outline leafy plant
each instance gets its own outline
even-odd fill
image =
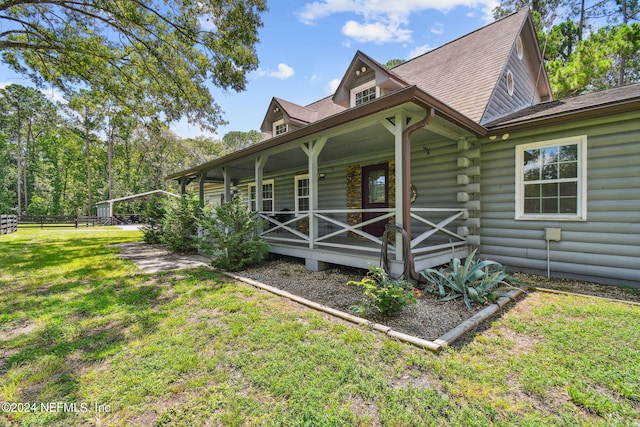
[[[472,303],[484,304],[489,301],[494,301],[505,294],[498,294],[492,290],[497,286],[501,285],[512,287],[507,281],[517,282],[517,280],[506,273],[502,264],[488,260],[479,261],[475,259],[476,249],[467,258],[463,264],[459,258],[452,258],[448,268],[432,269],[425,269],[419,273],[435,286],[425,287],[427,291],[439,296],[442,301],[448,301],[462,297],[466,305],[470,310]]]
[[[236,197],[233,201],[217,206],[214,211],[207,209],[200,223],[204,234],[198,245],[199,249],[205,254],[213,256],[212,265],[223,270],[234,271],[241,270],[246,266],[262,262],[269,249],[268,244],[260,238],[258,231],[261,223],[252,219],[253,213],[242,203],[240,198]]]
[[[383,268],[371,266],[368,273],[361,281],[349,281],[348,284],[360,286],[364,291],[365,301],[363,305],[355,308],[366,312],[368,308],[373,308],[381,314],[387,316],[394,316],[400,313],[407,305],[416,303],[416,298],[419,292],[409,282],[399,279],[391,279]]]

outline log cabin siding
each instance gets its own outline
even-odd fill
[[[547,254],[544,228],[550,227],[562,229],[562,241],[550,243],[550,269],[553,276],[585,279],[604,283],[640,286],[640,160],[640,112],[606,118],[572,123],[570,130],[556,126],[514,135],[505,140],[485,141],[482,145],[482,185],[481,252],[482,256],[502,263],[512,269],[547,274]],[[517,145],[578,135],[587,135],[587,221],[515,221],[515,151]]]

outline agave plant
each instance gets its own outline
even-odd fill
[[[459,258],[452,258],[448,268],[432,269],[425,269],[419,273],[434,286],[427,286],[425,290],[439,296],[441,301],[447,301],[462,297],[466,305],[470,310],[472,302],[483,304],[489,301],[494,301],[500,296],[506,296],[502,294],[497,294],[492,290],[498,285],[513,287],[507,281],[517,282],[517,280],[506,273],[503,266],[499,263],[489,260],[475,261],[476,249],[467,258],[463,264]]]

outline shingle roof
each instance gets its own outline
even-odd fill
[[[316,111],[318,120],[324,118],[328,117],[346,110],[346,108],[334,103],[330,95],[306,106],[306,108]]]
[[[308,107],[304,107],[294,103],[278,98],[274,98],[290,118],[300,121],[308,123],[314,122],[317,118],[317,111]]]
[[[524,8],[517,13],[508,16],[396,67],[391,70],[406,81],[418,87],[476,122],[480,121],[515,41],[528,15],[528,9]]]
[[[609,106],[636,101],[640,101],[640,83],[629,85],[600,91],[569,98],[538,104],[499,119],[486,125],[489,129],[497,127],[501,127],[514,125],[526,122],[538,121],[547,118],[599,109]]]
[[[512,47],[528,16],[528,9],[524,8],[518,12],[494,22],[480,29],[404,63],[386,72],[400,84],[415,85],[430,95],[478,123],[480,122]],[[346,109],[334,103],[330,96],[303,107],[277,98],[277,100],[291,117],[309,123],[341,112]],[[376,61],[358,51],[369,60]]]

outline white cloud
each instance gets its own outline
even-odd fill
[[[491,10],[498,4],[496,0],[400,0],[317,0],[306,4],[298,14],[300,21],[311,26],[323,18],[340,13],[350,13],[363,18],[358,22],[352,19],[346,22],[342,29],[342,33],[358,41],[379,43],[392,42],[405,42],[411,40],[411,31],[406,28],[411,14],[429,10],[436,10],[445,13],[454,8],[460,6],[473,7],[482,10],[485,15],[491,18]],[[431,31],[440,31],[437,26]]]
[[[407,29],[400,29],[397,25],[391,24],[386,25],[382,23],[361,24],[352,20],[350,20],[343,26],[342,31],[343,34],[359,42],[372,42],[376,43],[395,42],[403,42],[411,40],[411,31]]]
[[[341,79],[333,79],[327,84],[326,89],[326,94],[334,94],[337,89],[341,81]]]
[[[39,90],[44,94],[46,98],[53,102],[59,102],[66,103],[66,101],[62,94],[62,93],[55,89],[51,88],[52,89],[43,89]]]
[[[268,73],[268,76],[277,78],[283,80],[285,80],[289,78],[294,75],[294,69],[286,64],[282,63],[281,62],[278,66],[278,70]]]
[[[217,28],[211,17],[207,15],[200,15],[198,19],[201,29],[207,31],[215,32]]]
[[[437,35],[440,35],[444,33],[444,26],[442,23],[438,22],[437,22],[433,24],[430,29],[430,32]]]
[[[67,103],[63,96],[61,92],[53,88],[48,89],[40,89],[40,92],[49,100],[53,102],[60,102]],[[6,88],[8,86],[15,83],[9,82],[0,82],[0,89]]]
[[[409,55],[408,59],[411,59],[423,54],[433,49],[430,45],[426,44],[423,45],[414,47],[410,52]]]

